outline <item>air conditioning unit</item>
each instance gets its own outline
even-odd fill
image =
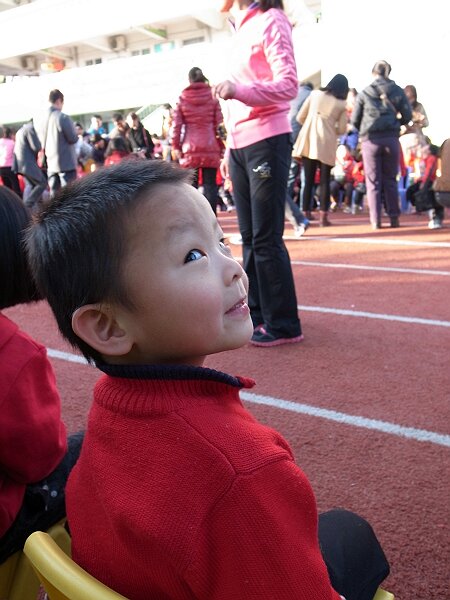
[[[109,45],[111,49],[112,50],[116,52],[122,51],[126,49],[126,39],[125,35],[114,35],[116,36],[111,36],[109,39]]]
[[[35,56],[31,55],[25,55],[20,58],[21,67],[26,70],[29,71],[36,71],[37,69],[37,60]]]

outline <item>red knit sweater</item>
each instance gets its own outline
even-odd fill
[[[61,420],[61,405],[53,371],[44,347],[19,330],[17,326],[0,312],[0,538],[12,524],[20,509],[27,484],[39,481],[51,473],[63,458],[67,448],[65,426]]]
[[[337,600],[340,596],[332,589],[318,545],[316,504],[310,484],[304,474],[295,464],[287,443],[277,432],[258,423],[243,406],[239,398],[239,388],[252,386],[253,382],[202,368],[188,367],[103,367],[104,371],[116,376],[103,376],[96,385],[94,401],[80,458],[70,476],[66,491],[68,516],[72,535],[74,559],[97,578],[132,600],[184,599],[223,600],[245,599],[310,600]]]

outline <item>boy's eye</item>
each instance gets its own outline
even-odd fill
[[[204,256],[204,253],[197,249],[191,249],[193,250],[189,251],[185,258],[185,263],[186,263],[198,260]]]

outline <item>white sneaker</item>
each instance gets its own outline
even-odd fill
[[[436,219],[431,219],[428,224],[428,228],[431,229],[441,229],[443,226],[441,221]]]
[[[294,234],[297,239],[298,239],[303,236],[309,226],[309,220],[305,219],[306,220],[302,223],[294,226]]]

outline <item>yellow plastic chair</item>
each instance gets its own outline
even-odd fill
[[[48,533],[37,531],[29,536],[24,547],[24,553],[28,559],[51,600],[127,600],[125,597],[115,592],[89,574],[73,561],[57,544]]]
[[[127,600],[125,597],[107,587],[89,574],[73,561],[51,536],[50,533],[37,532],[32,533],[27,540],[24,549],[24,553],[45,589],[51,600],[100,600]],[[394,594],[379,588],[373,600],[394,600]]]
[[[394,595],[391,593],[382,589],[383,588],[378,588],[377,592],[373,600],[394,600]]]
[[[8,558],[5,562],[0,565],[0,600],[35,600],[40,587],[40,583],[29,561],[21,550]],[[71,550],[71,540],[69,535],[64,526],[64,520],[48,529],[48,534],[63,551],[70,556]]]

